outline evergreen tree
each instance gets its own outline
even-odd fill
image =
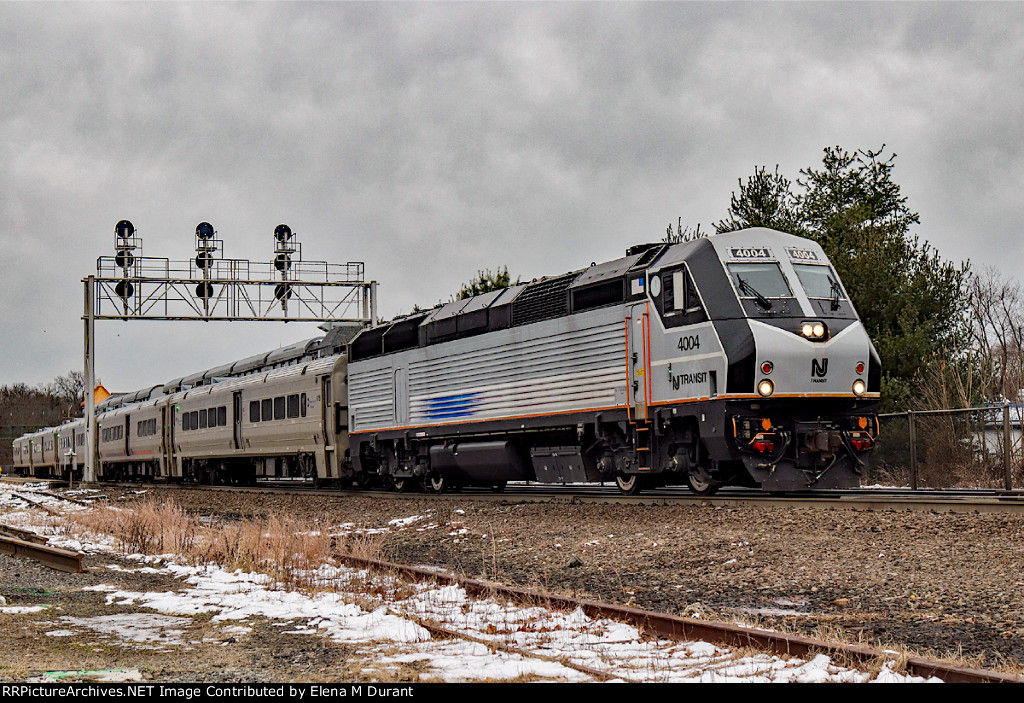
[[[707,236],[707,233],[701,231],[701,225],[699,222],[694,230],[688,225],[684,227],[681,223],[681,218],[680,216],[674,232],[671,222],[666,229],[666,235],[661,241],[666,243],[675,244],[689,241]]]
[[[751,227],[767,227],[797,234],[801,227],[801,218],[797,206],[796,196],[792,193],[791,182],[779,173],[778,164],[774,173],[769,173],[764,166],[755,168],[755,173],[744,182],[739,179],[739,193],[733,193],[730,200],[729,217],[715,224],[716,232],[721,233]]]
[[[512,285],[517,285],[521,282],[518,278],[512,283],[507,267],[503,267],[493,273],[490,269],[478,271],[477,277],[461,287],[458,293],[458,299],[464,299],[495,290],[506,288]]]
[[[825,147],[822,167],[801,169],[796,193],[788,179],[761,166],[731,198],[728,218],[715,225],[719,232],[764,225],[814,239],[823,247],[844,283],[882,360],[883,407],[888,410],[905,408],[930,361],[955,356],[965,349],[965,321],[966,300],[961,291],[968,277],[968,266],[944,261],[933,247],[910,232],[920,221],[892,177],[896,154],[883,159],[881,150],[848,152],[838,147]]]

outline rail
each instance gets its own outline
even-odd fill
[[[471,594],[481,596],[503,596],[513,600],[569,609],[581,608],[589,617],[602,617],[630,623],[645,631],[652,632],[664,637],[681,640],[698,640],[729,646],[752,647],[777,654],[801,656],[817,652],[861,662],[877,661],[888,657],[884,652],[865,646],[828,643],[803,636],[670,615],[623,606],[579,599],[568,596],[504,585],[429,569],[364,558],[340,553],[339,557],[348,563],[398,574],[411,579],[428,579],[462,587]],[[1024,683],[1024,677],[965,667],[914,657],[906,660],[907,672],[924,677],[935,676],[948,683]]]
[[[82,554],[58,548],[31,542],[0,534],[0,554],[33,559],[51,568],[68,573],[82,573],[86,570],[82,566]]]

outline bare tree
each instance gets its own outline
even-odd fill
[[[983,392],[989,400],[1007,399],[1015,403],[1021,398],[1021,391],[1024,387],[1024,291],[1019,284],[1004,278],[995,268],[989,267],[972,276],[967,286],[966,294],[969,307],[971,339],[985,387]]]
[[[82,404],[84,400],[85,383],[84,374],[80,371],[71,370],[66,376],[58,376],[45,390],[63,407],[66,417],[78,417],[82,415]]]

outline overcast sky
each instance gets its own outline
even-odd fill
[[[304,259],[366,262],[368,277],[379,281],[380,314],[385,317],[446,300],[480,269],[507,266],[514,277],[552,275],[621,256],[628,244],[659,240],[670,222],[709,227],[724,216],[738,179],[764,164],[795,179],[800,168],[819,165],[825,145],[897,152],[894,176],[922,220],[917,232],[947,259],[998,266],[1006,276],[1024,277],[1024,138],[1024,3],[308,3],[0,3],[0,305],[0,383],[40,384],[82,366],[82,277],[95,273],[96,257],[113,255],[113,226],[122,217],[134,221],[148,256],[190,259],[197,222],[213,222],[230,258],[271,259],[273,227],[286,222],[300,235]],[[312,324],[98,322],[96,372],[110,390],[128,391],[318,335]]]

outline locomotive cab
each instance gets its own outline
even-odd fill
[[[721,483],[748,483],[772,491],[855,487],[877,434],[876,410],[880,387],[880,364],[876,353],[832,265],[816,242],[758,227],[696,241],[669,260],[663,259],[651,274],[651,294],[670,342],[660,344],[668,383],[654,396],[670,405],[676,415],[693,399],[697,404],[700,447],[688,447],[690,483],[706,491]],[[679,305],[673,300],[657,301],[660,286],[654,281],[670,271],[679,280],[678,268],[685,270],[707,316],[707,323],[673,326],[668,312]],[[724,374],[724,389],[708,388],[706,402],[702,393],[678,388],[691,379],[701,380],[713,374]],[[707,454],[698,462],[699,450]]]

